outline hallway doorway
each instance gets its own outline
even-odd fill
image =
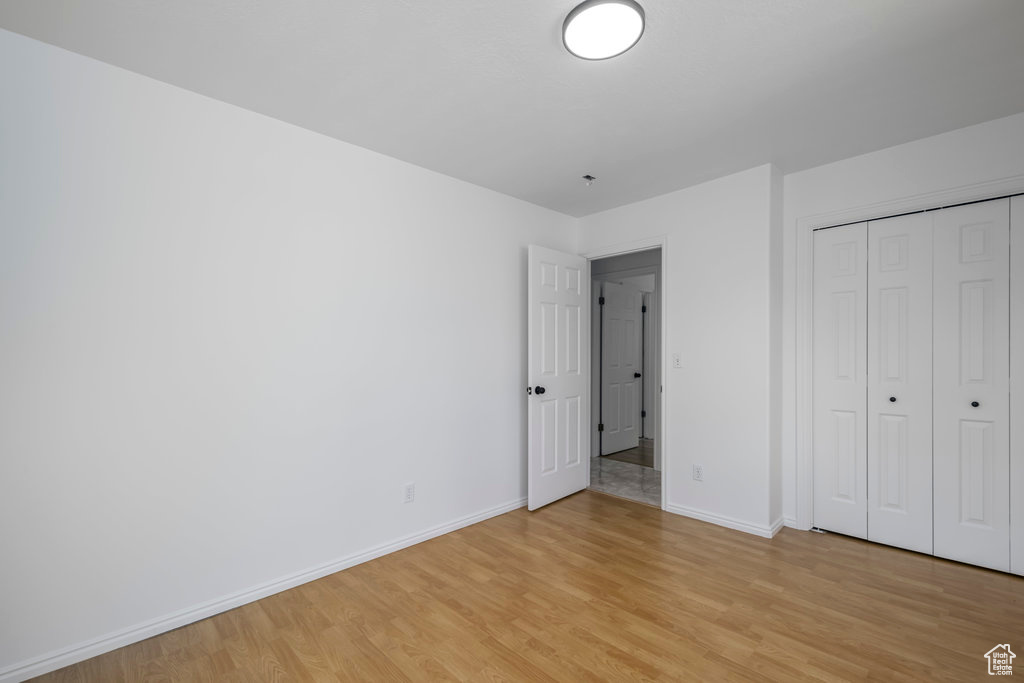
[[[651,249],[591,261],[593,303],[592,324],[592,440],[590,489],[661,507],[661,473],[660,448],[656,441],[660,411],[660,309],[661,249]]]

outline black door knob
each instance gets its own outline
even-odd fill
[[[547,391],[546,390],[543,386],[537,386],[534,390],[535,393],[539,395],[543,394]]]
[[[639,378],[641,377],[641,373],[637,372],[634,373],[634,378]]]
[[[973,401],[971,404],[972,407],[976,408],[980,406],[980,403],[977,401]]]
[[[889,399],[889,401],[894,403],[897,400],[896,397],[892,396]]]

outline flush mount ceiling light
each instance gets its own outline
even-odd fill
[[[564,21],[562,33],[564,45],[569,52],[578,57],[589,60],[607,59],[624,53],[636,44],[643,33],[645,25],[645,14],[640,5],[633,0],[585,0],[571,11]]]

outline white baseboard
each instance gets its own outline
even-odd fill
[[[526,497],[481,511],[397,540],[314,567],[220,598],[197,605],[81,643],[0,669],[0,683],[13,683],[26,680],[203,619],[323,577],[342,570],[525,506]]]
[[[755,524],[683,506],[667,503],[665,507],[666,511],[736,530],[766,538],[772,538],[783,527],[781,518],[770,526]]]

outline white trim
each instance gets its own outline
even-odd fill
[[[664,509],[669,512],[720,526],[770,539],[782,528],[783,524],[781,517],[770,526],[760,525],[683,506],[672,504],[665,504]]]
[[[809,530],[813,525],[813,476],[811,418],[812,299],[811,286],[813,275],[813,229],[877,219],[896,214],[937,208],[954,204],[995,198],[1024,192],[1024,174],[1011,177],[924,193],[796,218],[796,228],[795,355],[795,412],[796,432],[795,495],[796,517],[792,524],[794,528]]]
[[[667,244],[667,235],[658,236],[602,247],[581,255],[590,260],[625,254],[640,251],[644,251],[661,247],[664,249]],[[661,258],[664,265],[664,251]]]
[[[879,219],[903,213],[941,208],[954,204],[992,199],[1024,192],[1024,174],[1008,178],[967,185],[960,187],[914,195],[798,218],[798,225],[805,224],[812,229]]]
[[[669,414],[668,407],[669,393],[667,389],[667,326],[669,268],[667,267],[668,235],[660,235],[652,237],[598,248],[582,255],[590,261],[601,258],[657,248],[661,248],[660,279],[656,282],[659,291],[660,353],[659,381],[661,388],[657,430],[658,434],[655,444],[661,466],[661,510],[667,510],[667,495],[670,466],[668,457],[667,420],[663,417]],[[590,459],[588,458],[588,478]]]
[[[19,663],[0,671],[0,683],[12,683],[41,675],[113,650],[238,607],[422,542],[525,506],[528,499],[520,498],[351,555],[279,578],[263,584],[154,619]]]

